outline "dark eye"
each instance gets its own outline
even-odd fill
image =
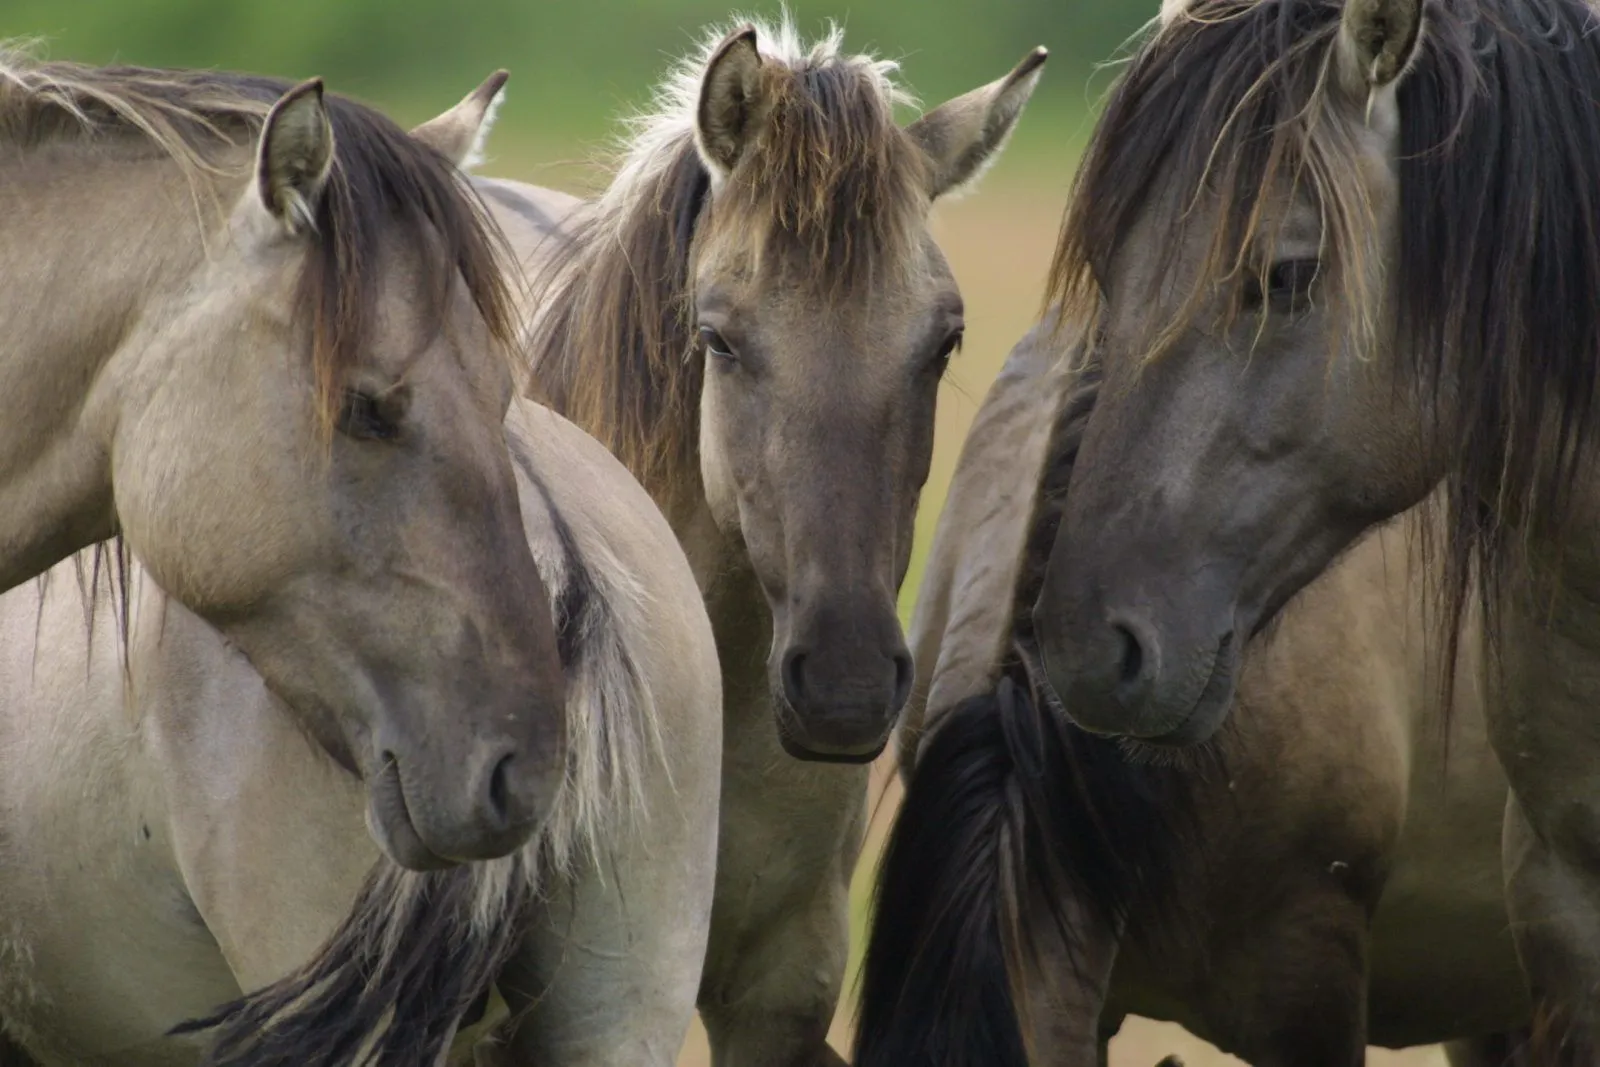
[[[964,338],[964,328],[957,328],[940,344],[930,364],[931,368],[942,373],[955,353],[959,352],[963,344]]]
[[[731,362],[736,360],[730,346],[716,330],[708,326],[702,326],[699,330],[699,336],[700,342],[707,354],[720,360]]]
[[[1320,261],[1316,259],[1293,259],[1275,262],[1267,272],[1265,293],[1263,295],[1260,278],[1252,276],[1247,280],[1244,297],[1244,306],[1251,311],[1259,309],[1268,301],[1274,310],[1289,312],[1303,310],[1309,305],[1311,289],[1320,272]]]
[[[365,440],[392,440],[399,434],[399,427],[384,411],[381,402],[371,394],[348,389],[344,394],[337,427],[340,433],[351,438]]]

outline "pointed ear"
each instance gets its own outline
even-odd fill
[[[976,180],[997,157],[1036,86],[1048,54],[1042,46],[1029,54],[1004,78],[946,102],[912,123],[907,131],[924,151],[931,162],[930,198],[937,198]]]
[[[1340,30],[1334,46],[1337,81],[1348,100],[1366,113],[1369,119],[1376,107],[1393,107],[1392,88],[1399,82],[1420,50],[1423,34],[1424,0],[1347,0],[1342,13]]]
[[[696,116],[696,143],[701,157],[714,179],[721,181],[731,173],[760,129],[769,107],[762,78],[763,61],[758,50],[756,28],[747,25],[726,37],[713,52],[703,76]]]
[[[268,213],[296,235],[314,230],[317,210],[332,167],[334,155],[334,135],[323,100],[323,85],[320,78],[307,81],[286,92],[272,107],[263,125],[257,150],[256,183],[258,194]]]
[[[451,109],[413,129],[411,133],[413,137],[438,151],[464,171],[469,170],[482,162],[482,150],[504,97],[504,87],[509,77],[508,71],[499,70]]]

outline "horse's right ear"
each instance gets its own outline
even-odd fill
[[[1394,89],[1420,51],[1423,34],[1424,0],[1346,0],[1335,46],[1335,76],[1348,101],[1362,109],[1369,120],[1378,107],[1392,105]]]
[[[331,170],[334,156],[334,134],[323,99],[323,82],[316,77],[289,90],[271,107],[260,134],[256,160],[256,190],[266,211],[292,234],[306,234],[314,229],[317,210]]]
[[[696,115],[695,140],[700,155],[716,183],[727,179],[760,129],[768,110],[763,84],[763,62],[758,48],[756,28],[748,25],[726,36],[712,53],[703,76]]]

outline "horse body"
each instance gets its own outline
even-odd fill
[[[448,157],[423,135],[411,136],[374,111],[321,90],[239,75],[49,64],[0,48],[0,589],[12,588],[82,548],[116,534],[168,592],[234,641],[268,683],[369,783],[375,830],[396,860],[417,868],[511,853],[537,829],[560,778],[562,678],[540,578],[522,535],[502,424],[512,393],[513,307],[501,277],[496,238]]]
[[[1045,946],[1018,1000],[1031,1024],[1031,1063],[1095,1067],[1126,1014],[1171,1020],[1253,1064],[1347,1064],[1360,1061],[1366,1044],[1403,1047],[1514,1031],[1528,1022],[1529,1003],[1505,921],[1499,853],[1507,786],[1486,740],[1477,678],[1477,630],[1469,633],[1447,739],[1435,673],[1440,643],[1428,641],[1413,558],[1418,516],[1370,535],[1295,601],[1272,632],[1252,645],[1243,666],[1236,711],[1208,752],[1195,759],[1150,762],[1079,732],[1076,752],[1106,749],[1110,756],[1056,771],[1080,776],[1086,795],[1077,819],[1126,823],[1133,834],[1172,836],[1154,855],[1169,868],[1128,895],[1124,925],[1105,923],[1069,873],[1088,855],[1028,856],[1027,863],[1067,868],[1061,912],[1073,918],[1070,946],[1055,941],[1050,909],[1035,901],[1011,913],[1020,941]],[[916,755],[964,701],[993,691],[1005,667],[1015,602],[1029,602],[1026,557],[1042,471],[1065,461],[1058,435],[1080,433],[1092,399],[1057,415],[1082,372],[1067,365],[1048,321],[1017,346],[974,420],[942,512],[912,628],[914,654],[934,668],[909,704],[900,742],[902,772],[912,784],[906,804],[955,787],[955,781],[917,782]],[[898,1017],[879,996],[904,986],[875,986],[878,974],[931,966],[869,953],[860,1065],[888,1063],[894,1026],[943,1032],[926,1005]],[[879,915],[893,916],[913,903],[884,885]],[[944,970],[937,980],[958,987],[984,976]],[[1183,808],[1160,819],[1141,807],[1151,803]],[[977,919],[959,911],[940,920],[959,926]],[[995,1050],[981,1062],[1009,1063]]]
[[[926,229],[931,202],[973,178],[998,152],[1032,90],[1043,54],[1033,55],[1007,77],[930,111],[903,130],[894,121],[893,64],[842,54],[838,34],[809,49],[787,25],[712,36],[662,90],[658,113],[639,121],[611,187],[587,205],[505,181],[479,184],[533,276],[534,392],[608,445],[641,480],[669,518],[699,581],[717,638],[725,704],[720,837],[715,913],[699,1003],[718,1065],[793,1067],[841,1063],[825,1042],[847,967],[849,878],[864,835],[869,761],[881,750],[912,679],[896,613],[896,593],[908,563],[918,491],[928,475],[937,384],[961,336],[961,306],[950,271]]]
[[[362,789],[269,691],[242,656],[137,570],[131,575],[127,659],[122,656],[111,589],[92,606],[73,564],[63,564],[42,583],[0,597],[0,744],[5,838],[0,853],[0,1009],[7,1031],[39,1064],[171,1067],[200,1063],[210,1035],[164,1036],[171,1027],[295,972],[332,950],[331,968],[359,966],[325,941],[346,916],[368,870],[381,859],[364,824]],[[556,600],[572,697],[567,713],[573,745],[566,782],[543,832],[517,857],[427,874],[399,875],[396,887],[439,888],[446,877],[471,880],[459,928],[438,928],[508,957],[497,982],[513,1020],[487,1019],[457,1050],[470,1063],[474,1040],[495,1063],[672,1064],[687,1028],[710,922],[722,706],[713,639],[691,575],[666,524],[644,493],[600,446],[549,411],[518,401],[508,422],[529,545]],[[306,1019],[289,1010],[273,1021],[305,1042],[287,1063],[326,1063],[343,1018]],[[506,914],[498,901],[514,878],[531,879],[540,894],[524,916]],[[445,1013],[446,993],[421,989],[419,1003]],[[424,928],[418,952],[444,953],[460,946],[427,942]],[[402,1061],[427,1065],[419,1048]]]

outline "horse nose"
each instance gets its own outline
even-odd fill
[[[1125,707],[1136,708],[1148,700],[1160,669],[1160,645],[1153,629],[1131,618],[1112,618],[1108,622],[1115,639],[1111,646],[1117,659],[1113,696]]]
[[[897,714],[905,707],[910,695],[914,679],[914,661],[908,650],[902,643],[892,656],[896,676],[893,697],[892,711]]]
[[[477,820],[488,837],[496,841],[524,837],[546,807],[548,776],[535,767],[536,761],[528,758],[508,745],[489,751],[481,761],[475,791]]]
[[[785,696],[791,706],[798,708],[806,705],[806,688],[804,674],[805,664],[809,654],[805,648],[791,647],[784,654],[781,666],[781,677]]]

